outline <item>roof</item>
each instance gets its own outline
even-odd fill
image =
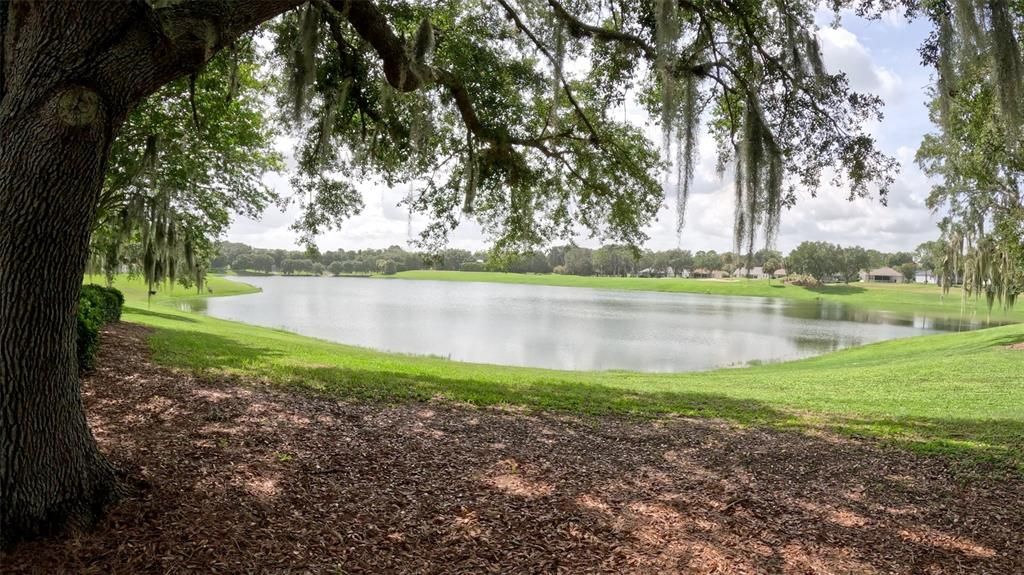
[[[893,276],[902,277],[902,273],[889,267],[883,267],[871,270],[868,273],[869,276]]]

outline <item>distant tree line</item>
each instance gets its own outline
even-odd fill
[[[937,266],[943,249],[940,241],[921,243],[914,252],[900,252],[886,253],[871,249],[865,249],[859,246],[842,246],[825,242],[804,242],[797,246],[785,259],[785,265],[788,272],[807,275],[820,282],[850,282],[859,280],[861,272],[882,267],[888,267],[900,273],[907,282],[915,281],[918,271],[924,271],[927,278]]]
[[[242,243],[222,242],[216,246],[216,256],[210,264],[213,270],[259,274],[280,273],[286,275],[344,275],[393,274],[404,271],[427,269],[470,272],[481,271],[546,274],[550,273],[584,276],[657,277],[686,276],[698,271],[702,273],[720,272],[725,276],[749,276],[754,268],[761,268],[761,274],[770,276],[780,270],[809,277],[819,282],[858,282],[863,271],[889,266],[904,275],[906,281],[913,281],[919,270],[929,273],[941,264],[943,246],[939,241],[922,243],[914,252],[885,252],[861,247],[809,241],[802,243],[786,256],[779,251],[764,249],[756,252],[749,257],[729,251],[672,249],[663,251],[635,250],[625,245],[609,245],[594,249],[567,245],[515,255],[501,254],[494,251],[472,251],[450,248],[434,254],[406,250],[399,246],[380,249],[318,251],[314,249],[304,251],[255,248]]]

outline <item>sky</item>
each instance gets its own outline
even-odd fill
[[[875,198],[847,201],[848,192],[823,181],[814,198],[808,190],[800,190],[796,206],[783,212],[776,247],[785,252],[806,240],[858,245],[883,251],[911,251],[921,242],[937,238],[937,218],[924,204],[931,185],[912,160],[923,134],[935,130],[927,118],[926,91],[933,79],[931,70],[921,66],[917,50],[930,30],[927,22],[908,22],[895,12],[870,22],[844,13],[839,27],[832,28],[833,12],[824,9],[818,13],[819,39],[827,69],[846,73],[853,90],[877,94],[885,101],[884,118],[866,127],[884,152],[896,158],[901,167],[884,206]],[[715,173],[715,146],[707,134],[700,139],[699,161],[687,209],[686,225],[680,237],[675,232],[675,201],[670,196],[655,222],[645,231],[650,238],[643,247],[651,249],[728,250],[732,247],[733,189],[731,176],[720,178]],[[422,216],[409,216],[405,208],[397,205],[410,191],[408,184],[392,188],[366,183],[359,185],[366,206],[361,214],[345,222],[341,229],[325,233],[316,240],[320,250],[381,248],[396,244],[405,248],[427,221]],[[259,220],[239,217],[227,232],[227,239],[263,248],[298,249],[298,234],[288,228],[298,215],[295,206],[285,212],[271,206]],[[465,219],[450,237],[449,246],[471,250],[486,249],[489,243],[475,223]],[[287,174],[268,174],[265,181],[283,196],[291,195]],[[276,145],[287,158],[291,158],[290,140],[281,138]],[[597,241],[579,236],[577,244],[596,248]],[[655,142],[661,141],[656,125],[647,128]],[[644,117],[630,113],[630,118],[642,123]]]

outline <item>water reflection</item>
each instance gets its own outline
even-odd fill
[[[938,319],[867,310],[821,300],[810,301],[689,294],[630,292],[525,285],[333,278],[246,277],[246,281],[263,288],[262,294],[184,301],[178,307],[219,317],[288,330],[320,338],[396,352],[432,355],[465,361],[583,370],[627,369],[645,371],[684,371],[794,359],[877,341],[932,332],[979,327],[977,322]]]

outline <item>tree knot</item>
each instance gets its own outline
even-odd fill
[[[98,93],[86,87],[76,85],[63,90],[57,98],[57,114],[61,121],[70,126],[84,126],[94,123],[100,115],[100,97]]]

